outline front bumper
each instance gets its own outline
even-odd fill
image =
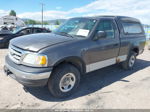
[[[45,86],[47,83],[51,73],[52,69],[50,68],[45,68],[29,67],[21,65],[18,65],[11,61],[11,59],[7,56],[6,55],[5,64],[4,70],[6,74],[10,76],[14,79],[18,81],[20,83],[26,86]]]

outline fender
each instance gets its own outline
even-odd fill
[[[63,63],[70,63],[74,65],[75,66],[80,70],[81,74],[85,74],[86,70],[86,65],[82,58],[81,58],[77,56],[70,56],[68,57],[62,58],[62,59],[58,61],[54,64],[54,68],[59,65]]]

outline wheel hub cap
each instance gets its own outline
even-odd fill
[[[133,67],[133,66],[135,62],[135,56],[131,56],[130,60],[129,61],[129,66],[132,67]]]
[[[69,91],[74,87],[76,79],[74,74],[72,73],[68,73],[66,74],[61,78],[59,86],[61,91],[64,92],[68,92]]]

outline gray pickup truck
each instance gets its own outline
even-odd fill
[[[33,34],[16,38],[11,40],[9,47],[9,52],[5,60],[6,61],[4,69],[6,74],[10,76],[25,86],[43,86],[47,85],[50,92],[53,96],[61,98],[66,97],[72,94],[77,88],[79,84],[82,75],[92,71],[115,64],[120,63],[124,69],[132,69],[134,65],[136,60],[136,56],[142,53],[144,49],[145,45],[145,34],[142,26],[139,20],[134,18],[129,17],[117,16],[101,16],[97,17],[82,17],[74,18],[70,19],[62,25],[57,29],[51,33],[44,34]]]

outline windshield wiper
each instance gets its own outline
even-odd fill
[[[60,32],[57,34],[63,34],[61,35],[66,36],[74,38],[73,36],[65,32]]]

